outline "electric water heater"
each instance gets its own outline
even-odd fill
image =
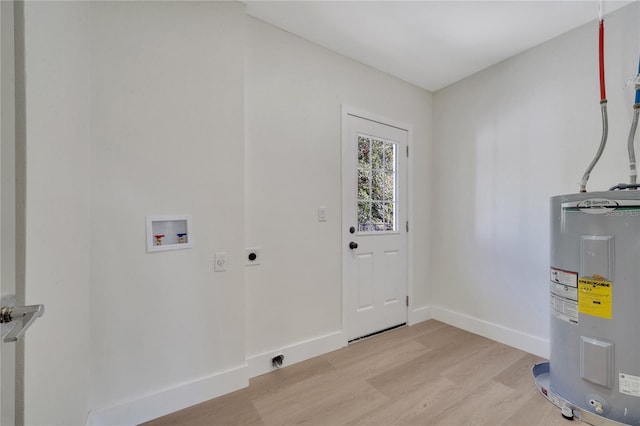
[[[550,295],[551,305],[550,362],[543,367],[538,365],[538,375],[545,383],[538,383],[539,390],[559,407],[565,417],[571,418],[575,415],[591,424],[623,424],[640,425],[640,190],[583,193],[551,197],[551,234]]]

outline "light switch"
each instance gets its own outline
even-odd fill
[[[318,221],[322,222],[326,222],[327,220],[327,208],[324,206],[320,206],[318,209]]]

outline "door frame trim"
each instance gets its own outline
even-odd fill
[[[0,180],[2,184],[0,191],[0,238],[2,242],[0,252],[0,265],[2,286],[0,286],[0,304],[11,306],[16,304],[17,283],[16,278],[16,215],[16,167],[15,163],[16,131],[16,34],[15,1],[1,1],[0,8],[0,31],[2,42],[0,49],[0,111],[0,163]],[[23,364],[23,351],[18,348],[23,344],[4,342],[4,337],[14,326],[2,324],[1,330],[0,367],[2,379],[0,386],[0,424],[20,424],[23,420],[22,405],[23,399],[16,388],[17,381],[22,379],[18,366]]]
[[[340,239],[342,247],[341,251],[342,289],[342,318],[341,323],[344,339],[344,346],[348,346],[348,337],[346,320],[348,312],[347,297],[346,273],[344,263],[346,247],[345,230],[347,225],[344,220],[344,207],[345,203],[344,186],[344,163],[347,135],[347,116],[352,116],[400,129],[407,132],[407,147],[409,153],[413,152],[413,125],[404,122],[380,115],[346,104],[341,104],[341,111],[341,218]],[[407,294],[409,299],[406,321],[409,325],[413,303],[413,248],[413,202],[412,198],[413,190],[412,155],[407,158],[406,195],[407,220],[410,224],[406,242],[407,246]]]

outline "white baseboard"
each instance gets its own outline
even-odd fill
[[[186,383],[145,396],[116,404],[110,407],[96,409],[91,411],[86,422],[86,426],[133,426],[180,410],[248,386],[249,378],[266,373],[275,369],[271,364],[272,357],[281,353],[285,355],[284,366],[294,364],[338,349],[346,345],[346,341],[341,330],[336,332],[303,341],[275,350],[252,356],[247,359],[247,364],[198,380]]]
[[[426,306],[424,307],[416,308],[410,311],[409,310],[408,323],[409,326],[431,319],[433,319],[432,312],[432,306]]]
[[[250,378],[275,370],[271,363],[272,358],[280,353],[284,355],[284,367],[339,349],[347,344],[345,336],[341,330],[325,335],[295,343],[281,348],[249,356],[246,364],[194,381],[186,383],[139,398],[122,402],[110,407],[93,410],[87,418],[86,426],[133,426],[246,387]],[[435,306],[428,306],[415,309],[409,312],[408,325],[413,325],[431,318],[522,350],[549,359],[549,341],[526,333]]]
[[[249,373],[249,377],[253,377],[267,373],[276,369],[272,364],[272,359],[279,354],[284,354],[284,367],[330,352],[347,345],[343,331],[337,331],[332,333],[298,342],[284,347],[253,355],[247,356],[247,361]]]
[[[86,426],[133,426],[220,396],[248,386],[248,369],[246,364],[194,381],[185,383],[139,398],[122,402],[110,407],[92,410],[86,422]]]
[[[432,318],[456,327],[488,338],[496,341],[542,357],[548,359],[550,350],[550,341],[539,337],[534,336],[500,325],[475,318],[439,307],[434,306],[431,308]]]

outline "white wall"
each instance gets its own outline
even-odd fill
[[[89,58],[87,3],[74,2],[56,3],[24,2],[24,59],[27,72],[26,92],[22,95],[26,103],[26,304],[46,304],[45,314],[29,330],[25,338],[25,424],[75,425],[84,423],[88,408],[90,347],[89,326],[89,181]]]
[[[414,299],[411,306],[417,311],[429,304],[428,265],[424,261],[428,256],[428,168],[431,140],[431,93],[358,63],[256,19],[247,18],[246,105],[246,246],[262,247],[262,265],[246,268],[247,302],[247,355],[264,363],[271,358],[260,359],[259,355],[338,331],[342,329],[341,220],[341,105],[346,104],[414,126],[413,150],[411,155],[413,191],[410,195],[413,203],[414,220],[412,225],[414,257],[411,286]],[[317,222],[317,207],[327,206],[327,222]]]
[[[597,24],[593,22],[439,91],[434,94],[434,147],[431,178],[434,199],[431,269],[434,286],[433,300],[435,317],[542,355],[548,355],[549,323],[549,196],[578,192],[581,176],[597,150],[601,133],[597,60]],[[591,177],[587,190],[606,190],[615,183],[627,181],[626,141],[632,114],[633,86],[624,88],[627,81],[636,74],[638,55],[637,2],[606,17],[606,72],[610,119],[609,145]]]
[[[18,111],[18,132],[26,141],[26,303],[45,303],[46,313],[27,333],[25,345],[25,424],[82,425],[90,414],[89,424],[136,424],[246,385],[243,267],[240,262],[244,245],[244,5],[232,2],[25,2],[17,38],[24,41],[24,68],[26,72],[25,111]],[[192,249],[146,254],[145,215],[191,213],[193,218]],[[213,252],[226,251],[231,262],[228,272],[213,274]]]
[[[245,363],[244,289],[242,257],[244,245],[244,5],[234,2],[93,2],[90,9],[91,34],[91,260],[92,408],[108,408],[95,414],[94,423],[139,422],[246,385],[246,373],[226,378],[228,371],[242,371]],[[192,250],[146,253],[145,215],[192,214]],[[226,252],[230,260],[229,271],[213,273],[214,252]]]
[[[245,5],[233,2],[27,2],[25,14],[27,93],[27,302],[46,304],[46,317],[29,332],[26,353],[26,421],[30,424],[81,424],[90,410],[88,424],[133,424],[153,418],[248,384],[245,356],[313,339],[341,329],[340,216],[340,107],[345,103],[415,125],[412,160],[418,165],[429,159],[431,98],[427,92],[251,19],[247,72],[245,76]],[[192,250],[146,253],[145,215],[184,213],[193,216]],[[412,231],[416,254],[427,257],[426,186],[418,183],[411,199],[418,217]],[[427,268],[420,260],[413,266],[412,305],[418,312],[428,304]],[[263,266],[253,269],[244,269],[244,246],[263,246]],[[217,251],[228,253],[229,271],[214,274],[211,261]],[[316,206],[327,205],[330,221],[321,225],[316,220]],[[415,166],[415,181],[426,181],[427,169]],[[245,272],[253,288],[245,294]],[[295,153],[307,162],[289,161]],[[245,120],[245,84],[249,93]],[[249,130],[245,155],[244,126]],[[246,331],[245,317],[252,323]]]

